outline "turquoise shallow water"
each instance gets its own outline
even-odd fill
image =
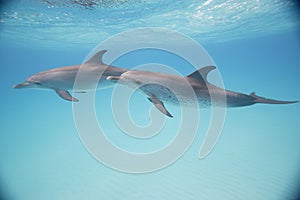
[[[197,157],[209,124],[210,110],[201,110],[197,135],[191,146],[180,159],[168,167],[151,173],[139,174],[122,173],[105,166],[92,157],[81,142],[74,123],[71,103],[61,100],[53,91],[31,90],[13,90],[11,86],[22,81],[31,74],[51,68],[81,63],[93,48],[100,42],[117,33],[131,28],[150,27],[160,27],[172,29],[183,33],[202,44],[216,64],[221,74],[226,89],[248,93],[253,92],[266,97],[287,100],[300,100],[299,74],[300,52],[299,24],[297,16],[297,7],[293,1],[227,1],[218,2],[210,1],[176,3],[164,1],[102,1],[89,6],[70,4],[71,1],[16,1],[5,5],[1,9],[1,83],[2,99],[1,104],[0,175],[1,199],[173,199],[294,199],[298,199],[300,155],[299,151],[300,137],[300,104],[286,105],[254,105],[250,107],[228,109],[221,138],[209,156],[202,160]],[[141,140],[130,137],[121,132],[114,120],[110,106],[113,89],[97,90],[96,97],[96,112],[98,120],[109,133],[107,137],[115,144],[128,151],[151,152],[163,147],[173,138],[178,128],[179,118],[168,119],[164,130],[155,137]],[[190,74],[194,69],[184,60],[154,51],[130,53],[113,64],[127,68],[146,63],[159,63],[167,65],[184,75]],[[141,93],[135,93],[131,100],[130,109],[133,118],[140,126],[149,123],[148,112],[151,105]],[[173,114],[179,113],[177,106],[167,106]],[[79,98],[84,98],[85,94],[75,94]]]

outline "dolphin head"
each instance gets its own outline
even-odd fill
[[[28,88],[44,88],[44,83],[42,79],[43,77],[41,73],[39,73],[37,74],[31,75],[31,76],[27,78],[24,82],[19,84],[13,85],[13,88],[19,89]]]
[[[13,88],[19,89],[26,88],[36,88],[41,87],[41,84],[37,81],[33,81],[28,80],[24,81],[25,82],[19,84],[13,85]]]

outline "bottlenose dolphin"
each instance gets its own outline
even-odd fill
[[[107,79],[131,87],[137,88],[147,95],[150,102],[152,102],[158,110],[169,117],[173,117],[165,107],[163,102],[175,104],[179,104],[179,100],[180,98],[180,103],[186,106],[195,105],[195,101],[197,101],[200,107],[206,107],[211,106],[212,102],[211,97],[213,97],[213,103],[217,106],[235,107],[248,106],[256,103],[275,104],[286,104],[295,103],[299,101],[282,101],[264,98],[265,97],[258,96],[253,92],[248,95],[242,93],[225,90],[210,83],[207,80],[208,73],[217,68],[214,66],[207,66],[196,71],[185,77],[180,76],[147,71],[131,70],[123,73],[119,76],[108,76]],[[188,92],[189,88],[192,88],[194,97]]]
[[[90,89],[94,89],[95,80],[98,80],[99,75],[102,75],[96,88],[101,88],[110,87],[114,85],[112,82],[107,80],[106,77],[111,75],[118,76],[128,70],[104,64],[102,60],[103,54],[107,52],[107,50],[102,50],[93,55],[91,58],[81,65],[69,66],[58,68],[53,69],[41,72],[33,75],[28,78],[22,83],[14,85],[13,88],[36,88],[49,89],[53,90],[62,98],[69,101],[77,102],[78,100],[70,95],[69,90],[73,90],[75,80],[77,73],[80,67],[81,79],[77,83],[77,91],[73,92],[83,92]]]

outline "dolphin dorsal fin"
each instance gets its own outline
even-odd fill
[[[90,59],[85,62],[85,63],[96,64],[104,64],[102,60],[103,55],[108,51],[106,50],[102,50],[93,55]]]
[[[207,82],[207,76],[209,72],[217,68],[214,66],[207,66],[205,67],[204,67],[194,72],[187,76],[188,77],[189,77],[199,80]]]

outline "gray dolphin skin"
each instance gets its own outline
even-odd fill
[[[102,50],[93,55],[88,61],[81,65],[70,66],[52,69],[47,71],[40,72],[29,77],[22,83],[13,86],[13,88],[21,89],[22,88],[37,88],[54,90],[60,97],[66,100],[76,102],[79,100],[73,97],[72,97],[68,90],[73,90],[75,80],[77,73],[80,67],[81,77],[84,77],[77,81],[77,91],[73,92],[84,92],[87,90],[95,88],[95,80],[98,80],[99,75],[102,75],[97,86],[98,89],[102,88],[111,87],[115,84],[107,80],[107,76],[119,76],[128,70],[104,64],[102,60],[103,54],[107,52],[106,50]]]
[[[207,81],[207,77],[210,71],[216,69],[216,66],[207,66],[200,69],[187,76],[180,76],[147,71],[130,70],[104,64],[102,60],[103,54],[108,51],[102,50],[93,55],[88,61],[81,65],[70,66],[52,69],[47,71],[40,72],[29,77],[22,83],[13,86],[13,88],[34,88],[49,89],[54,91],[62,98],[69,101],[77,102],[79,100],[71,96],[69,90],[76,92],[85,92],[86,90],[95,89],[95,80],[97,80],[97,89],[111,87],[118,83],[139,89],[148,96],[148,100],[153,103],[158,110],[169,117],[173,117],[169,111],[165,107],[163,102],[171,103],[178,105],[180,99],[180,104],[186,106],[194,106],[196,102],[201,107],[207,107],[212,105],[216,106],[239,107],[252,105],[256,103],[273,104],[286,104],[295,103],[299,101],[284,101],[269,99],[257,95],[253,92],[249,95],[241,93],[225,90],[212,84]],[[76,90],[74,90],[74,85],[77,73],[80,71],[81,76],[80,80],[76,80]]]
[[[179,98],[182,105],[189,106],[194,105],[198,102],[200,107],[206,107],[211,106],[212,102],[211,97],[213,97],[213,105],[231,107],[239,107],[252,105],[256,103],[273,104],[286,104],[295,103],[299,101],[282,101],[270,99],[258,96],[253,91],[250,95],[245,94],[222,89],[208,82],[207,77],[208,73],[216,68],[215,66],[209,66],[202,68],[185,77],[181,76],[146,71],[130,70],[125,72],[120,76],[108,76],[107,79],[127,86],[137,88],[147,95],[150,102],[152,102],[158,110],[169,117],[173,117],[165,107],[163,102],[175,104],[179,104]],[[192,88],[193,94],[189,93],[189,88]]]

